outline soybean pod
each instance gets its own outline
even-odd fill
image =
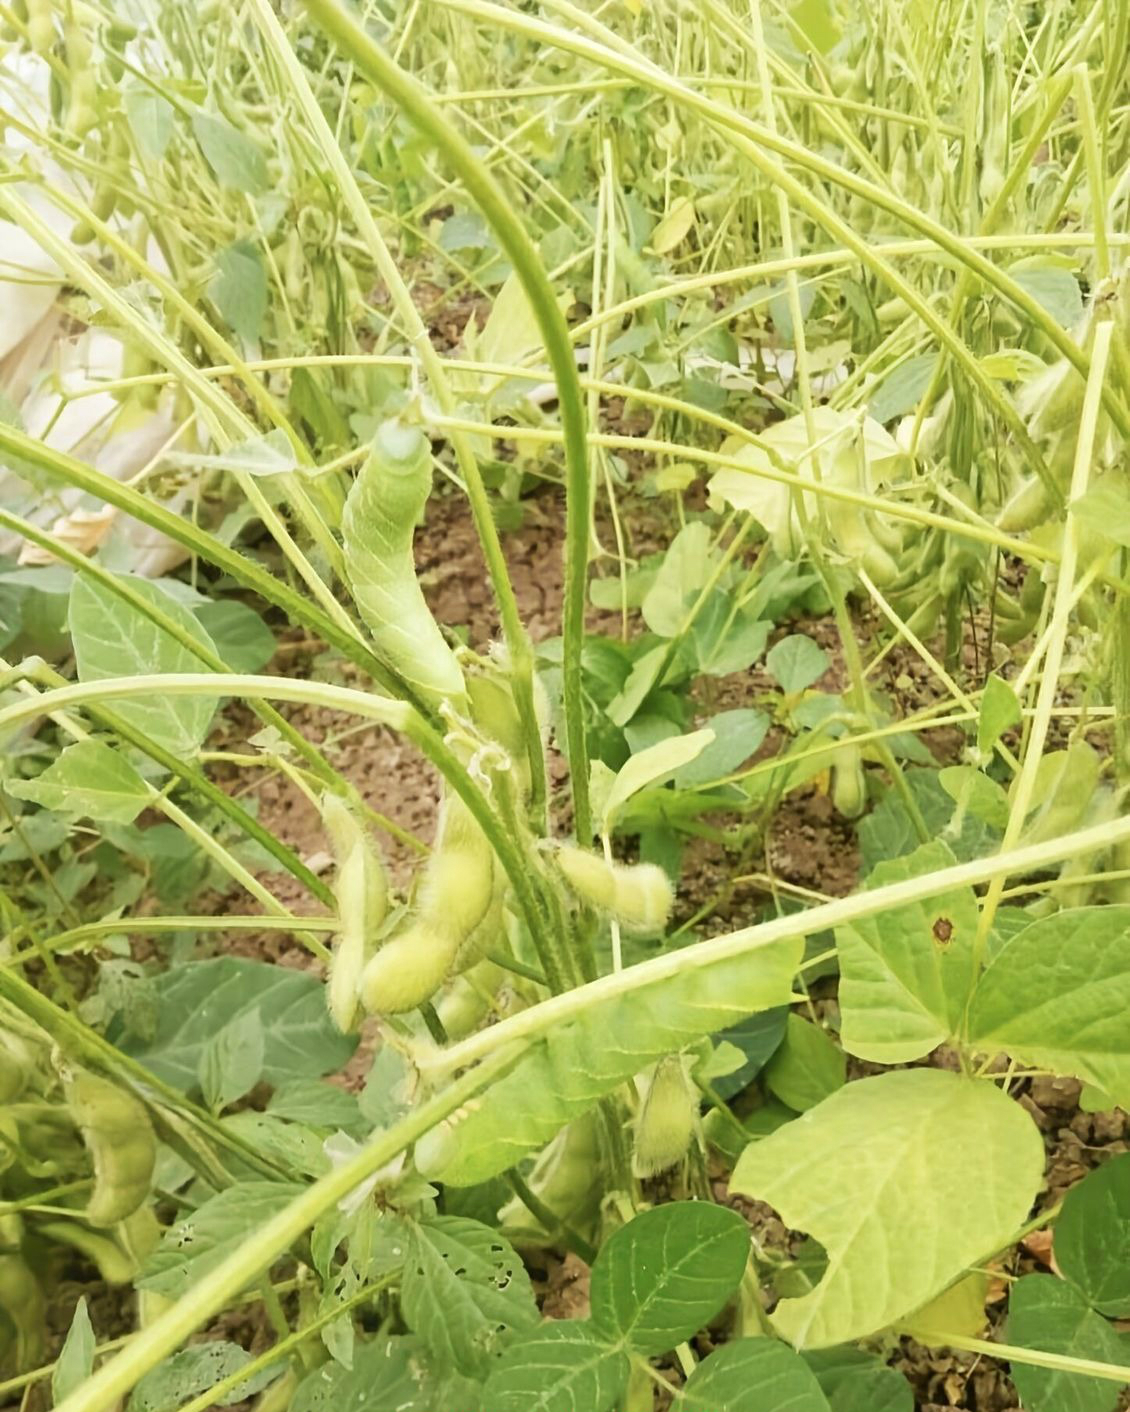
[[[389,420],[378,429],[369,454],[346,498],[342,523],[346,571],[359,610],[378,652],[426,701],[436,705],[446,701],[464,703],[466,690],[461,668],[427,606],[417,579],[413,554],[414,530],[433,486],[429,443],[420,428]]]
[[[661,931],[668,921],[673,903],[672,885],[663,869],[653,864],[626,865],[610,863],[597,855],[572,846],[563,846],[555,853],[555,861],[571,887],[583,899],[612,914],[629,927],[649,932]]]
[[[79,1069],[65,1075],[64,1085],[69,1114],[79,1130],[94,1165],[94,1185],[84,1218],[95,1227],[110,1227],[132,1215],[148,1198],[156,1156],[156,1140],[145,1107],[134,1095],[103,1078]]]
[[[383,864],[364,826],[346,803],[335,795],[326,795],[322,802],[322,818],[332,843],[337,863],[334,889],[341,929],[332,955],[327,996],[331,1016],[339,1029],[347,1033],[354,1028],[359,1002],[361,978],[367,961],[375,948],[377,935],[387,913],[388,887]]]

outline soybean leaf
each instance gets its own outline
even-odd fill
[[[633,755],[617,773],[604,804],[603,815],[604,832],[609,832],[615,815],[634,794],[645,787],[657,784],[697,758],[714,740],[713,730],[704,729],[664,740]]]
[[[972,983],[973,944],[978,920],[977,901],[972,889],[959,889],[941,896],[910,903],[835,930],[841,970],[840,999],[843,1045],[849,1054],[884,1063],[902,1063],[923,1056],[955,1032],[961,1023]],[[877,887],[952,866],[955,858],[943,842],[925,844],[907,857],[878,865],[868,876],[867,887]]]
[[[978,719],[977,740],[978,749],[983,755],[991,752],[1004,732],[1020,722],[1022,716],[1020,703],[1012,687],[994,672],[988,678],[983,691]]]
[[[729,1099],[746,1087],[762,1069],[774,1053],[784,1036],[789,1011],[784,1006],[751,1015],[748,1019],[719,1033],[715,1038],[720,1041],[731,1043],[741,1051],[745,1059],[744,1065],[729,1074],[717,1078],[713,1084],[715,1090],[723,1099]]]
[[[115,1035],[115,1041],[127,1053],[141,1061],[160,1078],[188,1092],[196,1085],[202,1051],[208,1042],[230,1022],[248,1011],[257,1011],[265,1037],[262,1078],[273,1085],[297,1078],[314,1078],[342,1067],[356,1046],[356,1039],[337,1032],[327,1015],[323,985],[315,976],[241,958],[225,957],[180,965],[152,980],[158,1010],[153,1038],[142,1043],[136,1036]]]
[[[829,1403],[816,1377],[800,1356],[777,1340],[762,1337],[740,1339],[717,1348],[695,1369],[674,1405],[675,1412],[830,1412]]]
[[[216,258],[216,276],[210,288],[211,297],[224,321],[247,342],[252,343],[258,339],[268,304],[268,290],[267,275],[257,249],[247,241],[237,241],[219,253]]]
[[[1090,1173],[1067,1193],[1055,1227],[1054,1246],[1058,1268],[1093,1307],[1106,1316],[1121,1318],[1130,1314],[1130,1153],[1115,1156]]]
[[[1055,267],[1014,269],[1010,272],[1015,282],[1028,293],[1063,327],[1070,328],[1078,321],[1083,312],[1083,302],[1078,282],[1070,271]]]
[[[149,802],[150,792],[145,782],[131,764],[111,744],[88,738],[67,746],[48,768],[33,780],[11,780],[6,785],[7,791],[17,798],[33,801],[48,809],[91,818],[97,822],[130,824]]]
[[[612,1347],[596,1333],[588,1320],[562,1320],[545,1324],[517,1338],[509,1345],[485,1383],[483,1402],[493,1412],[607,1412],[619,1398],[629,1378],[630,1363],[622,1349]]]
[[[1123,547],[1130,547],[1130,499],[1126,478],[1109,471],[1105,476],[1093,483],[1084,495],[1071,503],[1070,509],[1075,518],[1087,528],[1096,532],[1111,542]]]
[[[256,673],[262,670],[274,655],[277,647],[274,635],[257,611],[248,605],[233,599],[201,602],[195,609],[195,615],[212,640],[220,657],[234,673]]]
[[[914,1400],[910,1385],[905,1378],[875,1355],[850,1347],[840,1347],[806,1353],[803,1358],[813,1372],[829,1403],[830,1412],[914,1412]]]
[[[915,409],[930,383],[937,361],[937,354],[929,353],[910,357],[893,368],[877,385],[868,407],[869,414],[876,422],[887,423]]]
[[[256,194],[265,189],[268,183],[267,163],[259,147],[241,131],[222,119],[198,109],[192,116],[193,132],[209,165],[222,185],[251,194]]]
[[[731,615],[731,601],[728,593],[718,590],[709,599],[692,626],[691,633],[699,670],[707,675],[722,676],[748,669],[763,653],[773,624],[766,618],[762,618],[745,608]]]
[[[980,1049],[991,1053],[1004,1052],[1030,1065],[1083,1079],[1110,1094],[1119,1106],[1130,1106],[1130,1030],[1125,1021],[1130,1002],[1130,905],[1075,908],[1038,920],[1017,933],[1000,950],[980,978],[970,1008],[970,1042]]]
[[[704,521],[695,521],[681,528],[668,549],[661,566],[642,603],[642,615],[649,629],[662,637],[671,638],[679,634],[691,603],[707,582],[711,572],[711,531]]]
[[[988,1289],[988,1274],[983,1270],[975,1270],[953,1284],[946,1290],[901,1322],[899,1328],[926,1346],[947,1345],[948,1336],[957,1335],[972,1337],[983,1333],[987,1322],[986,1305]]]
[[[224,1116],[223,1126],[265,1157],[312,1178],[323,1175],[330,1169],[331,1163],[325,1151],[323,1139],[308,1127],[292,1122],[287,1122],[268,1113],[247,1109]]]
[[[537,1324],[539,1317],[528,1276],[520,1258],[503,1236],[481,1223],[461,1217],[439,1216],[411,1226],[401,1296],[405,1319],[414,1332],[421,1337],[438,1363],[472,1377],[484,1377],[502,1348],[513,1335]]]
[[[174,131],[174,109],[158,92],[146,86],[139,85],[128,88],[123,95],[127,120],[134,138],[140,148],[150,156],[158,160],[164,156]]]
[[[473,1185],[509,1168],[524,1155],[543,1146],[555,1133],[645,1067],[698,1039],[724,1029],[751,1013],[788,1003],[792,979],[803,953],[803,940],[793,937],[745,956],[688,969],[635,991],[592,1004],[580,1017],[553,1030],[473,1105],[416,1144],[416,1164],[424,1174],[458,1186]]]
[[[136,1282],[138,1288],[154,1291],[173,1299],[180,1298],[197,1280],[224,1260],[246,1237],[302,1193],[306,1188],[292,1184],[258,1180],[237,1183],[205,1201],[192,1212],[166,1230],[159,1245],[148,1257]]]
[[[610,1343],[625,1343],[633,1352],[649,1356],[668,1351],[703,1327],[720,1310],[740,1283],[750,1252],[749,1228],[737,1211],[705,1202],[675,1202],[641,1213],[613,1234],[603,1245],[591,1272],[591,1314],[594,1330]]]
[[[938,780],[938,770],[931,768],[910,768],[904,776],[931,837],[944,839],[958,861],[968,861],[986,854],[1000,838],[1000,833],[967,811],[957,831],[952,826],[956,807]],[[863,867],[870,871],[877,863],[912,853],[921,844],[913,822],[897,793],[892,788],[869,815],[860,821],[858,832]]]
[[[51,1384],[53,1404],[57,1406],[90,1376],[93,1366],[95,1346],[96,1342],[87,1307],[86,1297],[81,1295],[77,1302],[68,1332],[52,1373]]]
[[[1043,1175],[1044,1151],[1039,1131],[1027,1113],[993,1085],[936,1069],[893,1071],[848,1084],[818,1106],[745,1150],[734,1171],[731,1189],[774,1206],[787,1228],[807,1232],[827,1252],[828,1270],[815,1288],[801,1298],[782,1300],[771,1320],[780,1335],[799,1348],[822,1348],[867,1337],[927,1303],[972,1264],[1005,1245],[1028,1214]]]
[[[1032,1274],[1021,1277],[1010,1287],[1007,1341],[1022,1347],[1102,1362],[1125,1364],[1130,1354],[1130,1341],[1091,1309],[1073,1286],[1050,1275]],[[1026,1408],[1033,1412],[1111,1412],[1119,1402],[1119,1385],[1112,1381],[1031,1366],[1016,1359],[1011,1362],[1011,1378]]]
[[[802,634],[794,634],[779,641],[766,655],[766,666],[785,693],[792,694],[802,692],[814,683],[828,668],[827,654],[810,638]]]
[[[198,673],[205,669],[200,659],[124,599],[85,576],[75,576],[69,599],[69,620],[79,679],[85,682],[122,677],[168,673]],[[151,690],[142,695],[114,702],[115,713],[173,753],[191,757],[206,737],[219,697],[167,697]],[[147,580],[130,578],[130,586],[212,651],[215,646],[193,614]]]
[[[846,1054],[823,1029],[798,1015],[789,1013],[784,1041],[765,1068],[764,1084],[778,1099],[797,1112],[803,1112],[813,1107],[843,1085],[846,1079]]]
[[[958,806],[973,814],[993,828],[1003,832],[1007,826],[1010,810],[1008,795],[1002,786],[973,765],[955,765],[938,771],[938,781]]]
[[[349,1132],[361,1126],[363,1120],[360,1106],[356,1095],[333,1084],[314,1079],[300,1079],[280,1086],[268,1102],[267,1111],[282,1119],[319,1128],[342,1129]]]
[[[205,1103],[216,1112],[247,1093],[259,1080],[262,1074],[265,1052],[265,1036],[259,1010],[252,1007],[237,1014],[203,1046],[198,1066],[198,1076]]]
[[[478,1388],[455,1376],[443,1379],[428,1365],[423,1347],[417,1339],[408,1337],[378,1338],[356,1343],[351,1370],[332,1360],[306,1374],[295,1390],[289,1412],[389,1412],[435,1412],[439,1409],[456,1409],[460,1412],[479,1412]]]
[[[139,1380],[127,1404],[128,1412],[171,1412],[252,1361],[249,1353],[231,1342],[216,1340],[181,1350],[157,1365]],[[260,1370],[216,1400],[216,1405],[229,1406],[252,1397],[281,1374],[281,1366],[274,1366]]]
[[[768,730],[769,718],[764,712],[753,708],[738,708],[717,714],[709,719],[706,728],[713,732],[714,738],[693,760],[677,769],[672,777],[676,788],[690,788],[719,778],[734,771],[754,754],[761,744]]]

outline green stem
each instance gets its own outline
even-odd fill
[[[569,332],[551,284],[535,248],[504,192],[441,110],[409,75],[399,67],[336,0],[306,0],[307,11],[334,39],[361,71],[399,105],[409,119],[435,145],[455,171],[491,226],[525,290],[557,382],[567,478],[565,575],[563,614],[564,661],[563,680],[566,733],[577,838],[586,845],[592,837],[581,670],[591,510],[591,490],[587,450],[585,408]]]
[[[1125,1385],[1130,1384],[1130,1366],[1124,1366],[971,1337],[959,1334],[939,1331],[931,1336],[932,1345],[943,1346],[1024,1365],[1077,1375],[1092,1377]]]

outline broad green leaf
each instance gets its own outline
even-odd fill
[[[85,576],[75,576],[69,600],[69,620],[79,679],[85,682],[138,675],[173,673],[197,673],[206,670],[200,659],[122,598]],[[151,689],[137,696],[113,702],[114,713],[167,749],[181,756],[192,756],[204,740],[218,704],[218,697],[164,697]],[[194,615],[157,587],[143,579],[130,578],[130,586],[212,651],[215,647]]]
[[[938,781],[938,770],[931,768],[912,768],[905,771],[904,777],[917,804],[931,838],[943,838],[959,863],[983,856],[999,841],[1000,834],[970,812],[966,813],[957,832],[952,827],[955,805]],[[868,871],[879,863],[911,853],[921,844],[913,822],[897,792],[892,788],[873,811],[859,822],[858,832],[863,868]]]
[[[492,1412],[606,1412],[617,1401],[627,1384],[630,1366],[627,1354],[598,1337],[589,1321],[567,1319],[544,1324],[512,1341],[486,1381],[483,1403]]]
[[[474,1103],[416,1144],[416,1164],[425,1175],[458,1186],[473,1185],[509,1168],[523,1156],[543,1146],[555,1133],[648,1065],[706,1035],[727,1029],[749,1014],[789,1003],[793,975],[803,954],[803,940],[790,938],[739,958],[695,967],[627,994],[592,1004],[580,1017],[553,1030]]]
[[[1054,1248],[1058,1268],[1096,1310],[1109,1317],[1124,1318],[1130,1315],[1130,1154],[1122,1152],[1091,1172],[1067,1193],[1054,1229]]]
[[[706,728],[713,732],[714,738],[693,760],[677,769],[672,778],[676,788],[689,788],[715,780],[734,771],[756,752],[768,731],[769,719],[765,713],[754,708],[738,708],[718,713],[709,719]]]
[[[246,604],[234,599],[204,602],[195,608],[195,615],[211,638],[220,657],[234,673],[258,673],[267,665],[275,654],[277,644],[273,633],[258,612]]]
[[[745,1062],[741,1068],[716,1080],[713,1086],[721,1097],[729,1099],[746,1087],[758,1074],[774,1053],[784,1036],[789,1011],[782,1007],[754,1014],[744,1021],[718,1034],[715,1038],[735,1045],[744,1054]]]
[[[988,1321],[986,1302],[989,1281],[987,1272],[979,1269],[963,1277],[935,1298],[901,1322],[900,1327],[925,1346],[946,1345],[949,1340],[947,1336],[958,1335],[968,1337],[982,1335]]]
[[[782,1300],[771,1321],[779,1333],[799,1348],[821,1348],[859,1339],[882,1330],[932,1299],[965,1271],[1008,1243],[1026,1217],[1042,1180],[1045,1148],[1031,1116],[993,1085],[937,1069],[894,1071],[849,1084],[793,1122],[745,1150],[733,1174],[731,1189],[773,1206],[788,1229],[806,1232],[823,1246],[829,1260],[825,1277],[803,1298]]]
[[[197,1395],[204,1392],[252,1361],[250,1354],[237,1345],[225,1340],[212,1340],[182,1350],[165,1359],[139,1380],[127,1402],[127,1412],[172,1412]],[[229,1406],[249,1399],[280,1375],[281,1365],[260,1370],[216,1400],[217,1406]]]
[[[846,1079],[846,1055],[824,1030],[797,1014],[789,1014],[784,1040],[765,1068],[764,1084],[778,1099],[797,1112],[803,1112],[815,1106],[843,1085]]]
[[[67,746],[48,768],[33,780],[12,780],[6,783],[7,792],[17,798],[33,801],[48,809],[91,818],[97,822],[130,824],[149,803],[150,790],[131,764],[111,745],[100,740],[86,739]]]
[[[693,624],[690,635],[694,645],[699,670],[707,675],[722,676],[747,670],[764,652],[773,623],[744,608],[731,615],[729,595],[719,590],[710,596]]]
[[[766,1337],[740,1339],[716,1349],[691,1374],[682,1393],[674,1403],[674,1412],[829,1412],[829,1403],[816,1377],[800,1356],[781,1342]]]
[[[267,1112],[285,1120],[318,1128],[340,1129],[350,1131],[362,1125],[362,1114],[356,1095],[333,1084],[314,1079],[301,1079],[286,1083],[279,1087],[268,1102]]]
[[[266,161],[259,147],[241,131],[223,119],[197,109],[192,116],[193,132],[209,165],[222,185],[250,194],[256,194],[265,189],[268,183],[268,173]]]
[[[539,1317],[528,1276],[520,1258],[501,1234],[478,1222],[459,1217],[438,1216],[410,1227],[401,1296],[404,1317],[411,1328],[426,1344],[437,1363],[472,1377],[484,1377],[502,1348],[516,1334],[537,1325]]]
[[[282,1164],[294,1172],[313,1177],[324,1175],[330,1168],[331,1162],[325,1150],[323,1137],[302,1124],[285,1121],[271,1114],[245,1108],[222,1118],[222,1125],[252,1147],[263,1157]]]
[[[654,253],[658,255],[665,255],[679,246],[693,228],[696,220],[696,214],[693,202],[684,195],[674,201],[670,208],[654,229],[649,242]]]
[[[829,1403],[830,1412],[914,1412],[914,1398],[910,1385],[904,1377],[873,1354],[849,1346],[806,1352],[804,1360],[812,1370]]]
[[[1007,1339],[1010,1344],[1082,1359],[1124,1365],[1130,1364],[1130,1341],[1090,1308],[1073,1286],[1050,1275],[1029,1274],[1014,1282],[1010,1289]],[[1121,1399],[1118,1383],[1073,1373],[1038,1368],[1015,1359],[1010,1363],[1011,1378],[1027,1412],[1112,1412]]]
[[[207,1200],[164,1232],[160,1245],[146,1259],[136,1286],[177,1300],[200,1278],[229,1256],[248,1235],[276,1214],[306,1189],[293,1184],[258,1180],[234,1184]]]
[[[939,782],[955,803],[980,819],[993,828],[1003,832],[1007,826],[1010,812],[1008,795],[1002,786],[973,765],[957,765],[941,769],[938,774]]]
[[[656,785],[693,761],[715,740],[711,729],[702,729],[665,740],[634,754],[617,773],[605,802],[603,812],[603,829],[609,833],[615,816],[634,794],[646,787]]]
[[[237,241],[216,256],[216,277],[210,287],[210,295],[224,321],[246,342],[255,343],[259,337],[268,302],[268,287],[266,271],[256,247],[247,241]]]
[[[1085,527],[1096,532],[1114,544],[1130,548],[1130,491],[1125,477],[1109,471],[1105,476],[1096,480],[1082,497],[1071,502],[1070,509],[1074,517]]]
[[[903,1063],[921,1057],[959,1030],[971,987],[973,944],[979,917],[973,889],[962,889],[884,912],[835,930],[841,970],[840,996],[842,1044],[849,1054],[887,1064]],[[944,843],[934,841],[903,858],[878,865],[868,876],[867,887],[878,887],[952,866],[955,859]]]
[[[1083,301],[1078,281],[1070,271],[1052,266],[1010,270],[1010,274],[1017,284],[1035,299],[1063,328],[1072,328],[1083,314]]]
[[[650,1356],[668,1351],[706,1325],[726,1303],[741,1281],[750,1252],[750,1232],[743,1218],[734,1210],[706,1202],[673,1202],[639,1214],[605,1241],[593,1267],[590,1290],[592,1326],[608,1343],[622,1343],[636,1353]]]
[[[160,94],[150,87],[137,85],[127,89],[124,94],[124,106],[131,131],[140,148],[150,156],[158,160],[164,156],[174,131],[174,109]]]
[[[649,629],[665,639],[675,637],[682,627],[689,609],[711,574],[711,531],[704,521],[695,521],[681,528],[668,549],[661,566],[642,603],[642,614]]]
[[[266,1042],[260,1011],[256,1007],[239,1012],[203,1046],[198,1066],[198,1076],[205,1103],[216,1112],[248,1093],[262,1075]]]
[[[805,634],[794,634],[779,641],[766,655],[766,667],[786,694],[794,694],[804,691],[823,675],[828,667],[828,656],[821,647]]]
[[[878,423],[888,423],[914,410],[931,382],[937,362],[937,353],[914,355],[898,364],[876,384],[868,409],[870,416]]]
[[[1065,750],[1048,752],[1038,763],[1032,797],[1035,802],[1029,811],[1018,844],[1025,846],[1057,837],[1080,826],[1086,815],[1098,783],[1102,761],[1097,751],[1084,740],[1075,740]],[[1015,793],[1016,783],[1014,779],[1011,795]]]
[[[226,957],[181,965],[152,980],[158,1008],[155,1035],[145,1043],[132,1035],[114,1037],[120,1048],[150,1068],[158,1077],[187,1092],[195,1087],[202,1053],[208,1042],[235,1018],[250,1011],[257,1011],[265,1038],[262,1078],[273,1085],[299,1078],[314,1078],[341,1068],[356,1047],[356,1039],[337,1032],[327,1015],[323,983],[311,974],[240,958]]]
[[[89,1316],[86,1297],[81,1295],[77,1302],[65,1341],[56,1361],[51,1380],[52,1399],[54,1405],[58,1405],[91,1376],[96,1340]]]
[[[1130,1008],[1130,905],[1075,908],[1033,922],[1006,942],[980,978],[970,1009],[970,1043],[988,1053],[1004,1052],[1024,1063],[1083,1079],[1110,1094],[1119,1106],[1130,1107],[1130,1027],[1125,1019]]]

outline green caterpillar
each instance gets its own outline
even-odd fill
[[[369,1013],[396,1014],[411,1010],[429,1000],[455,965],[470,965],[482,947],[465,947],[485,920],[495,898],[495,869],[493,849],[462,801],[457,795],[449,795],[442,806],[436,845],[424,869],[415,916],[407,928],[381,947],[366,965],[361,982],[362,1001]]]
[[[418,428],[390,420],[378,429],[369,455],[347,496],[342,524],[346,569],[356,603],[379,652],[426,701],[465,703],[466,691],[462,670],[428,608],[416,577],[413,553],[414,527],[424,508],[433,482],[428,440]]]
[[[376,936],[386,916],[388,903],[388,885],[383,865],[362,824],[343,800],[333,794],[324,796],[322,803],[322,819],[333,845],[337,866],[334,888],[341,926],[330,967],[327,997],[331,1015],[337,1027],[347,1034],[353,1029],[359,1005],[361,977],[365,966],[374,949]]]

